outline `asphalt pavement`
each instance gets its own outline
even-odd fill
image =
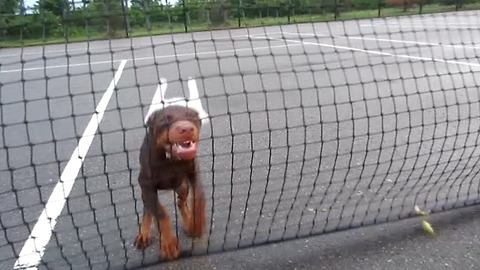
[[[208,199],[208,232],[204,239],[192,243],[179,229],[184,255],[220,254],[201,258],[213,263],[204,265],[205,269],[224,267],[252,268],[263,259],[244,261],[253,251],[238,252],[243,264],[224,259],[220,252],[312,235],[321,235],[307,240],[280,243],[284,250],[276,254],[273,246],[260,247],[269,255],[268,267],[292,267],[284,261],[296,246],[326,239],[327,247],[313,244],[303,256],[314,256],[311,250],[339,249],[361,249],[364,241],[373,251],[364,253],[367,258],[373,253],[374,233],[359,236],[352,244],[348,239],[349,230],[338,234],[323,234],[373,224],[412,217],[414,204],[434,212],[479,202],[478,163],[480,157],[477,119],[480,113],[478,44],[479,11],[465,12],[227,30],[0,50],[0,93],[2,130],[0,144],[0,197],[1,203],[0,269],[11,269],[38,219],[59,180],[74,152],[109,89],[113,91],[98,126],[98,131],[93,139],[43,255],[40,269],[133,268],[158,262],[158,242],[142,253],[132,247],[142,207],[136,179],[138,172],[138,149],[145,131],[143,123],[156,92],[163,87],[166,100],[198,93],[208,117],[203,129],[200,156],[202,176]],[[358,260],[345,258],[336,264],[334,256],[312,261],[351,269]],[[172,194],[162,194],[176,226]],[[166,265],[189,267],[188,260]],[[398,239],[385,235],[385,244]],[[402,231],[410,236],[423,237],[417,233]],[[308,261],[297,268],[309,268]],[[369,266],[368,260],[359,265]],[[379,270],[388,264],[379,264]]]
[[[479,238],[480,224],[479,218],[480,208],[476,206],[444,212],[430,216],[429,220],[436,234],[433,238],[423,231],[418,218],[364,227],[338,232],[238,250],[202,256],[193,257],[163,264],[141,268],[146,270],[163,269],[215,269],[219,270],[228,269],[287,269],[291,270],[312,269],[339,270],[364,270],[368,269],[377,270],[390,269],[394,270],[443,269],[453,269],[472,270],[477,269],[480,262]]]

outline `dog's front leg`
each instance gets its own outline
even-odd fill
[[[191,187],[193,191],[192,201],[191,199],[192,211],[191,218],[189,232],[188,232],[191,237],[200,237],[203,235],[206,221],[205,216],[205,209],[206,205],[205,198],[205,194],[199,178],[199,173],[197,168],[194,172],[189,175],[190,188]]]
[[[169,260],[174,259],[178,257],[180,252],[180,245],[171,225],[169,216],[165,208],[158,199],[158,195],[156,190],[146,189],[142,192],[142,197],[145,207],[148,212],[153,214],[156,219],[157,223],[158,232],[160,236],[160,252],[162,257]]]

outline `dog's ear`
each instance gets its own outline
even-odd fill
[[[162,114],[161,118],[157,119],[158,120],[157,125],[158,123],[158,127],[164,128],[168,128],[174,121],[174,116],[168,113],[163,113],[165,114]]]
[[[146,131],[149,137],[154,137],[155,132],[155,128],[153,122],[154,124],[155,118],[155,112],[151,113],[146,122]]]
[[[163,110],[159,111],[156,111],[151,114],[147,121],[147,125],[152,135],[162,132],[167,129],[168,129],[175,119],[174,120],[174,116]]]
[[[154,122],[156,113],[154,111],[153,114],[152,112],[148,118],[146,123],[147,127],[152,128],[153,122]]]
[[[198,119],[199,126],[201,129],[202,125],[202,120],[198,114],[197,120]]]
[[[198,124],[198,127],[202,127],[202,121],[200,117],[200,115],[198,111],[194,109],[192,109],[187,113],[187,117],[192,121]]]

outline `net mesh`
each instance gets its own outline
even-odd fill
[[[207,232],[203,238],[191,241],[182,230],[173,192],[162,192],[159,197],[169,212],[180,241],[183,257],[236,249],[408,218],[415,215],[414,206],[433,212],[479,203],[479,122],[475,120],[480,116],[478,30],[480,15],[476,1],[231,1],[188,1],[172,3],[156,1],[63,1],[43,0],[36,2],[5,0],[0,5],[0,227],[0,269],[36,266],[40,269],[131,269],[162,262],[158,255],[158,237],[154,229],[152,245],[143,251],[133,248],[143,206],[137,180],[139,168],[139,148],[145,132],[145,119],[152,110],[174,103],[195,107],[203,118],[199,157],[202,181],[207,197]]]

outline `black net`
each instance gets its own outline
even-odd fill
[[[203,238],[191,241],[182,230],[173,192],[162,192],[159,197],[169,212],[181,244],[182,257],[225,251],[407,218],[415,215],[414,206],[433,212],[479,203],[480,189],[478,179],[480,111],[479,79],[480,73],[478,32],[480,14],[478,1],[411,0],[357,1],[190,1],[169,3],[151,0],[33,1],[3,0],[0,5],[0,226],[0,269],[35,267],[39,269],[130,269],[160,262],[158,236],[153,229],[153,244],[144,251],[133,248],[143,206],[137,180],[139,168],[139,148],[146,131],[144,122],[148,113],[167,104],[178,103],[198,109],[203,119],[199,156],[201,178],[207,197],[207,229]]]

